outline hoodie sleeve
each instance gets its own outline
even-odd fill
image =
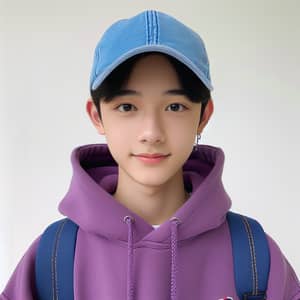
[[[19,262],[9,280],[4,290],[0,295],[0,300],[33,300],[37,299],[36,295],[35,286],[35,257],[38,244],[41,236],[38,236],[32,243],[28,249]]]
[[[273,299],[296,300],[300,300],[300,283],[294,270],[285,256],[280,249],[276,242],[267,234],[268,242],[269,243],[271,260],[268,287],[268,299]]]

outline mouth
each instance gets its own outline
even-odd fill
[[[152,154],[146,153],[140,153],[142,154],[132,155],[134,156],[141,161],[147,163],[156,163],[161,161],[167,158],[167,157],[171,155],[169,154],[156,153]]]
[[[167,154],[157,153],[153,154],[141,153],[142,154],[133,155],[135,156],[149,158],[156,158],[169,156],[171,154]]]

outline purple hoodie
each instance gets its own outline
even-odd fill
[[[109,151],[106,144],[92,144],[75,148],[72,153],[71,160],[73,168],[73,175],[68,192],[59,205],[59,211],[79,225],[74,266],[74,288],[75,300],[197,300],[201,299],[216,300],[231,297],[238,300],[235,288],[231,242],[226,215],[231,206],[231,201],[222,184],[222,174],[224,163],[224,154],[221,148],[201,144],[198,151],[193,151],[183,167],[185,189],[192,192],[190,197],[174,214],[180,221],[179,225],[172,217],[166,221],[157,229],[114,199],[112,195],[116,189],[118,168]],[[268,234],[271,258],[270,272],[267,292],[268,300],[300,300],[300,285],[294,271],[274,240]],[[34,264],[36,251],[40,236],[31,245],[17,266],[0,298],[2,300],[28,300],[35,299]]]

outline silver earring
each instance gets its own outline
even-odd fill
[[[201,134],[197,134],[197,142],[195,143],[194,144],[193,150],[197,150],[196,149],[199,144],[200,146]]]
[[[201,144],[200,143],[201,138],[201,134],[197,134],[197,145]]]

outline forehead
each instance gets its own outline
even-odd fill
[[[179,87],[180,83],[175,69],[171,62],[164,55],[160,54],[150,54],[137,60],[134,65],[124,86],[129,87],[135,85],[149,85],[152,83],[156,84],[157,86],[172,85],[175,87]]]
[[[144,55],[136,59],[136,60],[133,66],[133,69],[137,69],[142,68],[152,69],[156,67],[163,68],[167,68],[172,69],[174,72],[175,70],[169,58],[165,54],[161,53],[155,53],[151,52],[153,53],[144,53]]]

